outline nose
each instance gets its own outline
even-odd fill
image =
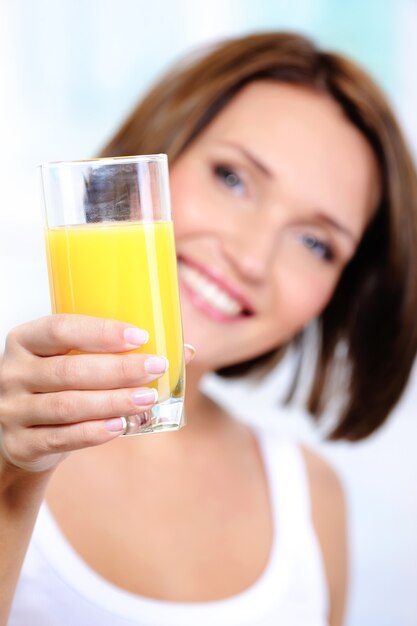
[[[273,264],[277,249],[278,239],[277,224],[263,216],[258,215],[258,217],[242,218],[233,222],[229,236],[223,243],[224,253],[230,263],[242,278],[255,282],[259,282],[266,278]]]

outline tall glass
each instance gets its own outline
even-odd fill
[[[148,344],[135,351],[165,356],[169,361],[169,368],[163,376],[149,386],[157,388],[159,401],[145,413],[127,417],[126,435],[139,434],[178,429],[186,423],[183,409],[185,385],[182,331],[173,227],[171,217],[167,158],[165,154],[47,163],[40,165],[46,223],[45,231],[51,299],[53,313],[73,313],[117,319],[148,330],[150,338]]]

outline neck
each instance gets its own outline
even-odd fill
[[[200,384],[202,379],[207,372],[196,364],[192,363],[187,366],[185,392],[185,410],[187,415],[193,415],[199,411],[207,398],[204,395],[200,390]]]
[[[158,457],[162,455],[167,456],[162,451],[166,446],[170,455],[176,451],[181,455],[186,454],[186,450],[193,448],[200,448],[203,442],[207,444],[218,436],[220,426],[228,423],[227,415],[217,404],[200,391],[201,378],[210,371],[193,362],[187,366],[185,392],[185,406],[186,426],[177,432],[139,437],[139,444],[144,446],[147,455],[155,453]],[[120,448],[124,454],[127,449],[132,449],[135,456],[138,448],[138,440],[135,436],[127,438],[122,438],[111,446],[112,449]]]
[[[213,424],[223,413],[216,403],[201,392],[200,386],[203,376],[209,372],[195,363],[192,363],[187,366],[185,394],[185,413],[187,420],[187,425],[183,432],[188,434],[182,436],[184,437],[188,436],[193,437],[203,432],[206,434],[212,428]]]

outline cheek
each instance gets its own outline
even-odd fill
[[[303,295],[305,311],[307,316],[311,319],[321,314],[321,313],[328,303],[333,295],[336,283],[335,279],[329,280],[318,280],[309,282]]]
[[[285,302],[281,302],[281,310],[285,310],[286,325],[290,336],[295,334],[321,313],[330,300],[334,292],[338,277],[335,272],[320,271],[316,272],[309,272],[302,275],[296,275],[290,274],[282,278],[280,287],[277,291],[281,301],[283,293]]]
[[[172,215],[176,237],[180,237],[194,232],[198,227],[201,221],[202,211],[201,203],[202,201],[200,188],[194,176],[188,174],[181,168],[176,171],[175,167],[170,177],[170,190],[172,209]]]

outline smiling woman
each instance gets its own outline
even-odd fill
[[[417,330],[414,323],[417,300],[416,218],[417,186],[413,163],[396,120],[382,92],[362,69],[341,55],[320,51],[306,38],[284,33],[268,33],[230,41],[213,49],[201,58],[186,61],[168,74],[137,107],[102,152],[103,156],[159,151],[168,153],[174,185],[175,163],[206,130],[210,135],[210,124],[222,125],[221,134],[232,118],[233,111],[244,94],[254,108],[252,117],[240,119],[238,147],[227,135],[221,137],[223,154],[212,153],[211,162],[214,172],[233,173],[233,192],[242,210],[250,206],[251,198],[245,186],[246,169],[252,165],[255,177],[270,174],[268,166],[279,155],[277,182],[286,172],[298,196],[288,199],[316,215],[315,224],[346,235],[337,250],[322,238],[324,230],[298,233],[305,246],[320,257],[344,267],[331,299],[318,316],[321,337],[316,370],[308,401],[308,408],[316,416],[320,415],[333,395],[331,391],[335,368],[340,364],[338,345],[346,343],[345,390],[346,402],[331,438],[357,440],[370,434],[384,421],[405,387],[417,347]],[[218,368],[222,376],[236,376],[271,367],[284,353],[290,343],[300,348],[300,360],[304,354],[305,332],[301,328],[293,340],[256,356]],[[350,224],[352,210],[365,204],[369,207],[369,223]],[[269,155],[254,152],[252,136],[259,133],[259,138],[270,142]],[[253,243],[258,253],[268,251],[255,237],[257,229],[253,221]],[[304,180],[296,164],[304,158],[308,178]],[[197,203],[191,215],[194,220],[204,219]],[[219,206],[219,199],[213,197],[209,212]],[[291,98],[296,86],[304,97]],[[281,88],[281,98],[266,97]],[[234,163],[240,152],[240,170]],[[286,113],[285,122],[278,111]],[[367,189],[369,175],[373,181]]]
[[[328,302],[343,269],[351,258],[375,209],[379,191],[376,159],[366,140],[341,113],[340,108],[328,97],[299,87],[263,81],[257,81],[245,87],[176,160],[171,169],[171,180],[177,248],[181,261],[179,275],[187,289],[182,304],[187,340],[197,346],[196,364],[203,361],[208,369],[217,369],[257,357],[288,342],[312,319],[321,312]],[[226,337],[218,324],[209,324],[210,318],[217,322],[223,296],[241,293],[239,311],[222,319],[240,323],[229,326]],[[197,265],[203,282],[191,284],[186,269]],[[220,168],[233,178],[233,187],[217,174]],[[242,297],[247,303],[251,316],[244,316]],[[219,348],[222,344],[224,353],[219,359]],[[359,164],[352,173],[351,162]],[[195,315],[196,308],[205,315]],[[243,334],[245,342],[237,341]]]
[[[227,42],[171,72],[145,97],[101,155],[108,156],[168,152],[185,338],[198,350],[188,369],[186,403],[189,425],[180,432],[137,440],[121,438],[123,421],[109,417],[140,413],[132,387],[150,382],[143,354],[130,354],[132,336],[145,338],[146,332],[131,332],[123,322],[79,316],[57,316],[30,322],[10,332],[0,378],[1,475],[0,532],[6,539],[0,571],[3,605],[7,608],[45,489],[46,501],[37,520],[12,607],[10,626],[40,623],[120,625],[274,625],[342,626],[347,578],[346,520],[342,490],[334,473],[318,456],[266,429],[241,423],[202,393],[199,383],[203,375],[214,370],[226,376],[266,370],[294,343],[303,355],[303,331],[314,322],[320,326],[320,341],[316,372],[308,403],[317,418],[335,393],[347,398],[331,437],[360,440],[383,424],[407,382],[417,347],[417,186],[410,156],[385,99],[369,77],[345,58],[321,51],[303,37],[273,32]],[[345,346],[345,388],[335,388],[334,369],[340,366],[339,345]],[[40,464],[50,470],[35,473]]]

